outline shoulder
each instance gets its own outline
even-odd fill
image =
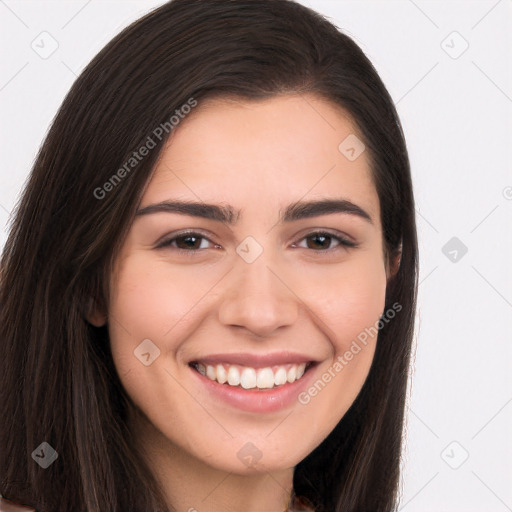
[[[27,507],[16,503],[0,496],[0,512],[36,512],[34,508]]]

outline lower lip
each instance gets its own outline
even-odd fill
[[[316,364],[312,364],[301,378],[291,383],[287,383],[278,387],[261,391],[253,389],[246,390],[242,388],[219,383],[210,379],[191,367],[190,368],[191,372],[198,378],[200,383],[205,386],[208,391],[215,399],[219,399],[231,406],[247,412],[258,413],[268,413],[278,411],[298,402],[298,395],[306,388],[313,377],[314,371]]]

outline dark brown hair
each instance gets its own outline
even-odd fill
[[[318,512],[393,511],[397,506],[402,433],[417,288],[418,261],[414,203],[408,157],[401,125],[391,98],[372,64],[352,40],[319,14],[290,0],[173,0],[148,14],[121,32],[91,61],[68,93],[41,148],[16,211],[1,261],[0,300],[1,379],[0,406],[4,420],[0,427],[0,493],[43,512],[71,511],[167,511],[160,489],[138,451],[125,422],[131,402],[117,377],[110,350],[107,327],[95,328],[84,319],[92,300],[109,307],[108,283],[113,262],[124,239],[166,138],[162,139],[113,190],[100,199],[93,192],[109,180],[156,129],[192,98],[199,102],[218,95],[256,101],[287,93],[314,93],[344,108],[357,124],[371,160],[374,183],[379,196],[385,247],[390,262],[401,251],[401,264],[386,288],[386,309],[398,302],[402,310],[380,330],[375,356],[367,379],[355,402],[330,435],[294,471],[294,491],[312,502]],[[31,453],[45,440],[60,454],[58,460],[44,470],[32,460]]]

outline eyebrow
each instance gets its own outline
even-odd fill
[[[241,214],[241,210],[235,210],[231,205],[210,204],[202,202],[196,202],[176,200],[171,200],[149,205],[138,210],[136,214],[137,217],[157,213],[165,212],[198,217],[221,222],[230,225],[235,225]],[[290,222],[322,215],[342,213],[358,217],[372,224],[372,218],[364,209],[350,201],[343,199],[326,199],[314,201],[298,201],[287,206],[280,218],[280,222]]]

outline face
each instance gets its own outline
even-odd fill
[[[285,95],[262,101],[209,100],[199,105],[175,130],[145,190],[139,210],[117,259],[111,281],[108,323],[113,357],[121,382],[143,417],[147,435],[158,435],[168,448],[218,469],[238,474],[291,468],[308,455],[335,427],[361,390],[373,358],[377,337],[367,335],[383,313],[387,278],[377,192],[373,184],[366,152],[353,142],[359,131],[339,107],[312,95]]]

